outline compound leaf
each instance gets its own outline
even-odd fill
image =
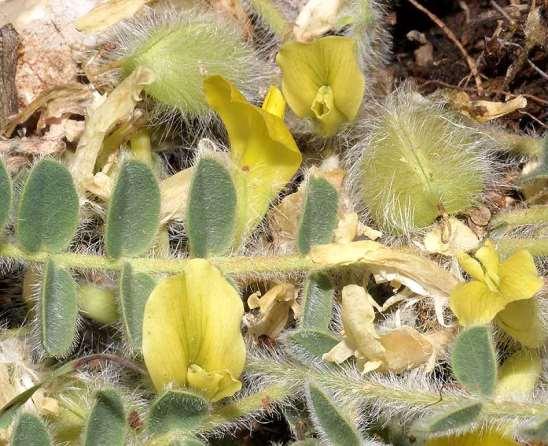
[[[312,420],[321,438],[328,444],[335,446],[358,446],[362,444],[361,437],[354,424],[335,406],[333,401],[318,387],[311,383],[306,383],[305,390],[307,404],[312,416]]]
[[[140,351],[142,342],[142,331],[144,311],[147,300],[155,285],[155,279],[144,273],[134,273],[130,264],[125,262],[122,272],[120,282],[120,299],[122,318],[125,328],[129,344],[133,351]]]
[[[44,423],[37,416],[27,413],[20,415],[13,432],[10,446],[48,446],[52,444],[52,441]]]
[[[7,221],[11,205],[12,197],[12,189],[11,180],[4,163],[2,159],[0,159],[0,230],[2,230]]]
[[[209,407],[208,401],[196,394],[188,391],[180,391],[168,390],[158,397],[151,407],[148,423],[148,430],[152,433],[158,435],[169,433],[185,433],[189,432],[200,423],[203,418],[208,413]]]

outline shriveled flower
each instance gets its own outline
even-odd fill
[[[308,118],[313,121],[322,136],[334,136],[342,125],[353,120],[358,113],[362,100],[365,87],[365,80],[358,64],[356,42],[350,38],[338,36],[330,36],[317,39],[311,43],[289,42],[283,45],[276,58],[276,62],[283,72],[282,87],[283,93],[289,105],[295,114],[302,118]]]
[[[531,254],[526,250],[519,250],[502,263],[492,242],[487,240],[481,248],[477,250],[473,257],[465,253],[459,253],[458,258],[461,267],[473,278],[471,282],[460,284],[453,289],[450,296],[450,307],[457,317],[461,325],[465,326],[488,323],[511,302],[528,299],[534,296],[543,286],[543,280],[538,274]]]
[[[291,134],[284,123],[285,100],[278,89],[272,87],[266,97],[262,109],[250,104],[240,92],[231,83],[219,76],[211,76],[204,81],[204,91],[208,103],[220,116],[227,130],[230,144],[230,155],[235,167],[233,174],[238,197],[238,210],[236,234],[240,237],[255,227],[265,214],[271,201],[296,173],[302,161],[302,156]]]
[[[240,325],[243,314],[243,304],[236,290],[222,275],[220,271],[204,259],[191,259],[182,274],[169,277],[159,282],[149,297],[145,309],[143,325],[143,343],[142,347],[145,363],[155,388],[160,392],[166,385],[189,386],[201,392],[213,402],[232,395],[241,388],[241,383],[238,379],[243,370],[246,356],[246,349],[240,329]]]
[[[323,359],[329,362],[341,363],[352,356],[357,358],[359,366],[366,372],[377,369],[384,371],[394,371],[399,372],[426,364],[428,369],[434,363],[437,353],[451,338],[450,333],[444,332],[422,334],[412,327],[404,326],[378,333],[374,324],[375,314],[373,305],[374,301],[364,288],[357,285],[346,285],[342,291],[342,303],[341,316],[344,332],[343,340],[327,353],[323,355]]]

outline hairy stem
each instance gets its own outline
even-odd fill
[[[529,208],[513,210],[512,211],[499,213],[491,222],[491,227],[496,228],[502,226],[514,226],[538,224],[545,224],[548,220],[548,205],[539,205],[537,206],[533,206]]]
[[[345,372],[342,368],[326,367],[322,369],[310,368],[287,362],[260,357],[249,361],[248,370],[264,378],[278,383],[294,390],[306,380],[313,380],[333,394],[340,404],[344,405],[351,401],[360,401],[365,404],[370,403],[388,407],[405,409],[415,409],[422,407],[426,410],[430,405],[439,408],[465,403],[470,397],[454,394],[443,394],[426,390],[417,390],[407,387],[399,386],[388,380],[384,382],[374,375],[363,376],[356,372]],[[497,419],[520,418],[532,418],[547,411],[548,407],[546,403],[538,402],[526,402],[485,400],[485,413],[488,417]]]
[[[273,403],[286,399],[291,396],[291,392],[288,388],[278,385],[272,385],[266,387],[258,392],[215,408],[212,412],[197,429],[197,431],[204,432],[210,432],[223,425],[236,421],[241,418],[251,414],[266,413],[273,409]]]
[[[124,263],[129,263],[137,271],[151,273],[177,273],[182,272],[190,259],[150,258],[123,258],[115,260],[103,256],[71,253],[50,254],[45,252],[29,253],[12,244],[0,245],[0,257],[6,258],[18,261],[34,263],[46,263],[51,257],[61,266],[82,270],[122,271]],[[336,265],[314,263],[310,258],[297,255],[292,256],[270,256],[248,257],[241,256],[212,258],[208,259],[221,270],[228,274],[262,273],[275,272],[306,271],[329,268]]]
[[[529,250],[530,254],[536,257],[544,257],[548,256],[548,238],[543,238],[519,239],[502,239],[497,241],[497,247],[499,252],[503,255],[508,255],[517,250],[522,249]]]

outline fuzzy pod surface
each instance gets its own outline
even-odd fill
[[[213,14],[190,10],[179,12],[167,9],[150,13],[140,20],[130,21],[120,27],[117,38],[120,51],[121,76],[126,77],[139,66],[145,66],[154,72],[155,80],[144,88],[146,93],[160,103],[164,111],[175,110],[189,116],[198,116],[207,113],[208,107],[202,89],[203,80],[210,75],[219,75],[232,82],[243,92],[256,91],[258,81],[265,71],[259,62],[252,49],[243,41],[241,33],[234,23]]]
[[[490,172],[493,168],[479,132],[460,123],[456,116],[444,111],[441,104],[433,103],[407,89],[401,89],[388,97],[370,128],[366,129],[366,142],[358,144],[356,148],[361,154],[353,169],[353,180],[359,200],[372,219],[388,233],[403,234],[429,226],[439,216],[445,213],[454,214],[465,210],[475,204],[488,183]]]

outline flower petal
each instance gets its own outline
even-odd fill
[[[302,156],[291,134],[280,117],[279,103],[272,111],[278,114],[273,114],[249,104],[232,84],[219,76],[211,76],[204,81],[204,90],[208,103],[220,116],[227,130],[230,142],[232,160],[235,165],[234,178],[239,200],[237,231],[238,236],[254,228],[267,211],[270,202],[285,185],[289,182],[300,166]]]
[[[374,324],[375,315],[373,307],[371,303],[372,298],[368,294],[364,288],[356,285],[346,285],[342,291],[342,304],[341,317],[345,333],[345,338],[348,345],[358,351],[361,356],[371,360],[381,359],[385,349],[379,341]]]
[[[194,259],[189,261],[182,274],[162,280],[152,292],[146,304],[143,325],[143,356],[151,378],[157,390],[161,390],[166,384],[173,383],[180,386],[187,385],[187,368],[194,363],[208,372],[226,370],[234,377],[239,376],[243,370],[246,352],[240,326],[243,310],[243,305],[237,292],[215,267],[204,259]]]
[[[283,72],[282,90],[290,107],[299,117],[310,118],[318,125],[320,132],[325,136],[332,136],[340,125],[355,118],[361,105],[365,84],[364,77],[357,62],[357,46],[354,40],[346,37],[336,36],[330,36],[317,39],[311,43],[289,42],[283,45],[275,60]]]
[[[468,326],[478,324],[484,324],[488,323],[505,307],[506,303],[501,298],[500,293],[493,293],[483,282],[477,281],[460,284],[455,287],[451,293],[449,301],[450,307],[462,326]]]
[[[548,332],[542,320],[542,316],[536,299],[527,299],[509,303],[496,317],[495,322],[510,336],[520,342],[524,346],[532,348],[537,348],[542,346],[548,337]]]
[[[517,398],[525,400],[532,397],[534,389],[542,371],[542,364],[539,356],[537,352],[526,350],[522,350],[515,353],[507,359],[499,369],[496,388],[496,396],[502,399],[512,399]]]
[[[468,254],[464,252],[460,252],[457,257],[459,263],[462,269],[465,271],[473,278],[480,281],[483,281],[485,275],[482,267],[479,261],[475,259]]]
[[[214,402],[232,395],[240,390],[242,386],[241,381],[235,379],[229,371],[225,369],[218,371],[207,371],[195,364],[192,364],[188,369],[187,374],[187,378],[189,386],[203,393],[210,401]]]
[[[476,251],[475,256],[481,263],[485,272],[485,277],[484,279],[492,291],[496,291],[496,290],[500,283],[499,270],[500,261],[499,256],[493,244],[490,240],[486,240],[481,248]]]
[[[508,302],[530,298],[543,288],[543,279],[538,275],[533,258],[527,250],[519,250],[500,265],[500,289]]]

